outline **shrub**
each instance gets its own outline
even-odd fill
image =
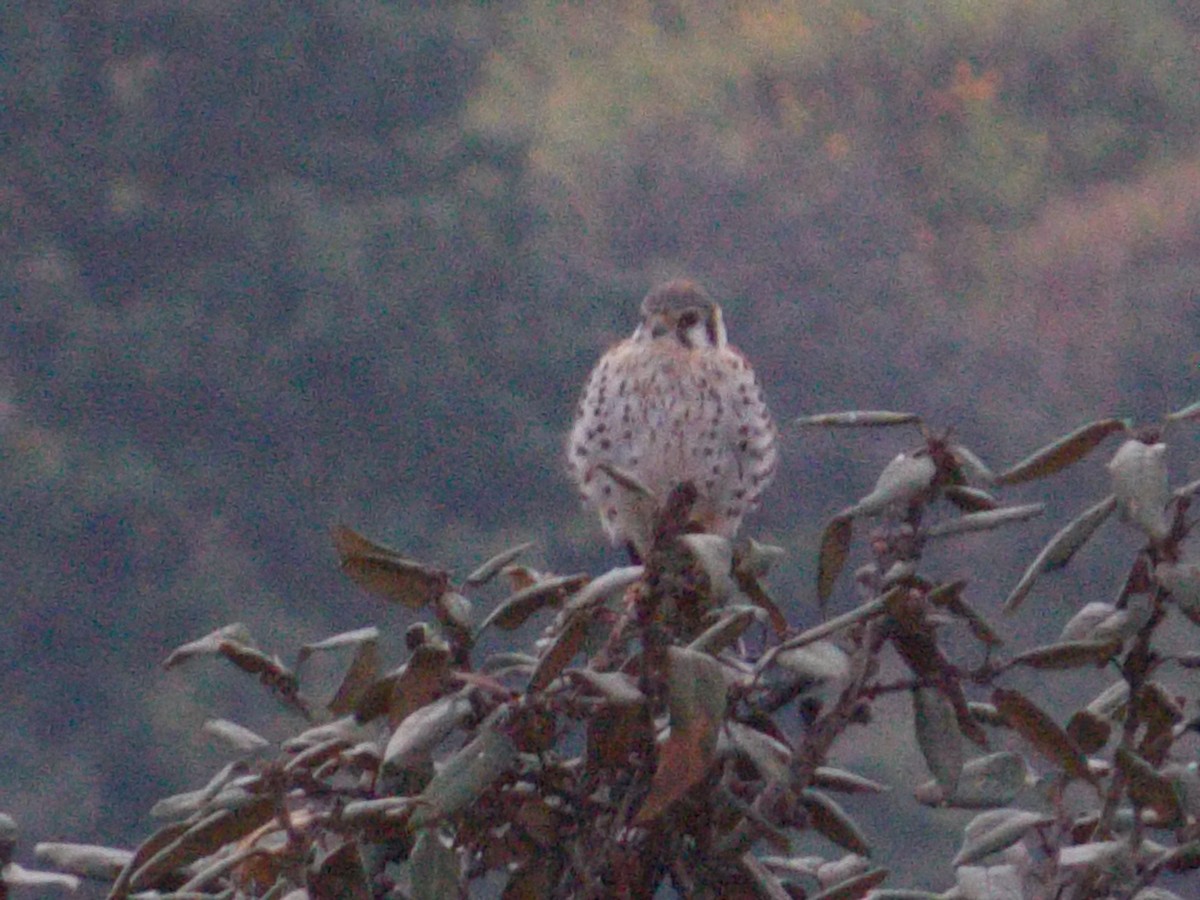
[[[1159,882],[1200,866],[1200,778],[1184,744],[1196,725],[1191,702],[1170,693],[1159,675],[1200,667],[1200,654],[1170,654],[1162,638],[1169,629],[1200,624],[1200,567],[1185,554],[1196,482],[1170,490],[1161,427],[1138,430],[1108,418],[1083,426],[996,475],[968,449],[921,425],[920,444],[887,464],[870,494],[832,518],[824,533],[817,566],[817,597],[830,599],[859,531],[867,524],[869,561],[852,575],[859,605],[804,631],[792,629],[764,582],[779,549],[696,533],[688,525],[694,490],[682,484],[664,502],[647,559],[597,576],[540,573],[517,563],[523,545],[488,561],[461,581],[340,527],[333,534],[344,572],[368,591],[428,614],[407,631],[408,658],[383,672],[375,627],[344,633],[301,648],[294,668],[257,646],[243,626],[229,625],[173,651],[166,666],[215,655],[254,676],[307,727],[277,747],[236,724],[216,719],[207,725],[238,757],[196,792],[163,799],[152,814],[166,822],[133,852],[79,845],[39,844],[39,857],[71,875],[32,872],[11,863],[16,826],[4,823],[8,887],[85,877],[111,881],[110,897],[454,897],[479,889],[507,897],[649,897],[665,886],[693,897],[1171,898]],[[985,613],[969,605],[966,581],[940,582],[921,573],[926,546],[947,536],[1015,526],[1043,512],[1041,505],[1003,506],[993,490],[1055,474],[1116,435],[1123,441],[1108,465],[1113,491],[1058,530],[1012,589],[1004,610],[1017,612],[1043,573],[1066,565],[1114,511],[1146,538],[1115,601],[1083,603],[1055,643],[1007,649]],[[830,764],[836,746],[853,728],[872,728],[876,701],[897,693],[911,698],[911,727],[931,777],[914,791],[922,805],[977,810],[948,869],[955,885],[943,895],[883,887],[889,871],[871,860],[871,839],[836,798],[856,792],[885,805],[884,785]],[[1049,683],[1068,669],[1103,671],[1107,686],[1060,725],[1038,697],[1010,686],[1013,672],[1034,669]],[[335,694],[323,703],[310,696],[302,673],[314,653],[351,656]],[[901,427],[921,424],[902,413],[854,412],[809,417],[813,427]],[[479,593],[493,579],[507,580],[512,592],[475,625]],[[805,831],[818,834],[828,850],[819,856],[794,853],[794,838]],[[1200,418],[1199,403],[1168,417],[1167,426]],[[546,623],[530,646],[519,642],[535,620]]]

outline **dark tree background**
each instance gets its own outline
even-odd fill
[[[786,426],[797,414],[847,407],[913,409],[999,465],[1078,423],[1110,413],[1150,420],[1200,394],[1200,15],[1168,0],[1128,2],[680,3],[121,3],[30,0],[0,12],[0,520],[4,526],[0,797],[30,838],[134,842],[153,798],[198,785],[218,758],[197,729],[216,710],[272,734],[271,714],[239,677],[214,669],[204,690],[159,668],[170,647],[235,619],[280,648],[380,619],[398,634],[407,618],[364,599],[338,575],[327,531],[336,520],[458,571],[521,539],[538,541],[537,562],[564,571],[615,559],[567,486],[559,450],[579,385],[598,352],[631,327],[642,292],[666,275],[692,274],[725,303],[732,336],[754,359],[784,431],[785,467],[751,530],[790,551],[773,583],[796,624],[814,621],[812,549],[824,517],[866,490],[898,439],[804,433]],[[1095,493],[1099,464],[1050,487],[1050,514],[1022,540],[960,541],[944,553],[946,569],[970,574],[977,603],[997,602],[1042,540]],[[1064,596],[1112,592],[1101,546],[1082,584],[1062,580]],[[877,766],[921,765],[910,747]]]

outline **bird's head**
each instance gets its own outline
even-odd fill
[[[689,280],[673,280],[655,288],[643,300],[641,308],[642,320],[634,336],[636,340],[651,341],[664,340],[673,341],[689,349],[708,347],[720,349],[726,345],[727,338],[720,308],[699,285]]]

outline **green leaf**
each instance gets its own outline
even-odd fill
[[[1176,563],[1162,562],[1155,567],[1154,576],[1159,585],[1169,593],[1171,598],[1188,619],[1196,624],[1200,624],[1200,565],[1193,563]]]
[[[484,723],[476,737],[451,757],[436,773],[419,797],[411,818],[413,826],[419,828],[460,811],[476,801],[493,782],[510,769],[516,758],[516,751],[510,739],[497,728],[494,719]]]
[[[1108,869],[1129,862],[1130,846],[1127,840],[1109,840],[1062,847],[1059,851],[1057,863],[1060,867],[1066,869],[1076,869],[1093,870],[1097,868]]]
[[[215,630],[203,637],[180,646],[171,652],[163,664],[165,669],[170,669],[196,656],[219,654],[223,645],[230,642],[237,643],[247,647],[252,646],[252,639],[246,626],[241,623],[233,623]]]
[[[722,739],[727,735],[733,746],[742,756],[750,761],[764,780],[782,783],[787,783],[792,755],[790,748],[781,741],[745,724],[731,721],[722,730],[721,735]]]
[[[847,411],[812,415],[799,417],[794,420],[795,424],[802,426],[835,427],[884,427],[917,423],[921,418],[915,414],[899,412],[875,410],[877,411]]]
[[[1110,495],[1069,522],[1052,537],[1029,566],[1004,602],[1003,608],[1006,613],[1014,612],[1031,591],[1037,578],[1044,572],[1065,566],[1077,550],[1085,544],[1116,507],[1116,497]]]
[[[937,781],[949,795],[953,793],[964,764],[962,738],[953,706],[941,691],[932,687],[918,687],[912,693],[916,738],[927,766]]]
[[[1026,785],[1028,774],[1024,760],[1017,754],[1007,750],[968,760],[963,766],[953,792],[948,793],[935,781],[928,782],[918,787],[914,793],[919,802],[928,805],[965,809],[992,808],[1009,804]]]
[[[976,488],[960,485],[948,485],[943,490],[943,494],[946,499],[961,510],[967,513],[978,513],[997,509],[1001,505],[999,499],[989,492]]]
[[[36,888],[56,887],[71,891],[77,890],[80,884],[80,879],[73,875],[54,872],[45,872],[26,869],[15,862],[10,862],[0,870],[0,881],[4,886],[0,891],[4,896],[8,895],[7,888]]]
[[[364,643],[378,642],[379,630],[375,625],[337,634],[323,640],[301,646],[297,658],[297,668],[314,652],[335,650],[350,646],[356,647]]]
[[[939,585],[927,594],[926,599],[932,605],[945,610],[954,616],[964,621],[976,639],[989,646],[1000,646],[1003,641],[988,621],[961,596],[967,583],[964,579],[949,583]]]
[[[604,602],[618,593],[623,592],[642,578],[644,574],[644,567],[639,565],[612,569],[593,579],[567,600],[563,611],[570,614]]]
[[[916,500],[930,488],[938,469],[932,457],[925,453],[900,453],[889,462],[881,472],[872,491],[849,509],[846,514],[857,516],[878,514],[892,507],[906,506]]]
[[[610,704],[619,706],[644,704],[647,698],[638,687],[636,681],[631,675],[621,672],[598,672],[589,668],[567,670],[566,675],[571,682],[584,686]]]
[[[43,842],[36,845],[33,851],[39,860],[55,869],[93,880],[113,882],[133,858],[133,853],[126,850],[86,844]]]
[[[842,793],[865,793],[876,794],[891,790],[888,786],[851,772],[827,766],[820,766],[813,770],[813,784],[817,787]]]
[[[732,645],[756,619],[756,612],[754,608],[743,606],[723,610],[717,615],[717,620],[688,645],[689,649],[714,654]]]
[[[1170,413],[1166,417],[1166,421],[1170,422],[1179,421],[1187,421],[1191,422],[1200,421],[1200,400]]]
[[[502,552],[490,558],[469,574],[465,580],[464,585],[471,587],[476,587],[487,583],[517,558],[536,545],[534,541],[523,543]]]
[[[418,829],[409,858],[412,869],[412,900],[438,900],[459,896],[462,892],[459,861],[456,851],[441,838],[436,827]]]
[[[923,530],[923,534],[929,538],[942,537],[971,532],[995,529],[1014,522],[1026,521],[1043,513],[1044,505],[1039,503],[1015,507],[1006,507],[971,513],[931,525]]]
[[[704,534],[687,534],[678,538],[679,544],[685,547],[694,564],[703,572],[710,586],[710,598],[715,603],[721,603],[732,593],[734,586],[732,575],[733,559],[733,547],[729,540],[718,535]]]
[[[1009,808],[984,812],[975,817],[964,829],[964,841],[958,853],[950,864],[955,867],[969,865],[1015,844],[1034,828],[1053,824],[1053,815]]]
[[[410,768],[427,760],[435,747],[456,730],[474,711],[471,702],[460,693],[440,699],[409,714],[392,733],[383,755],[383,767],[394,771]]]
[[[251,753],[270,745],[269,741],[247,728],[231,721],[223,719],[209,719],[204,722],[202,729],[205,733],[217,738],[231,748],[240,753]]]
[[[1124,442],[1107,466],[1122,519],[1135,524],[1153,541],[1162,541],[1170,531],[1170,524],[1166,512],[1166,506],[1171,497],[1166,464],[1166,445],[1162,443],[1146,444],[1136,438]]]

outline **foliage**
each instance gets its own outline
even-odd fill
[[[1138,430],[1114,418],[1084,425],[994,476],[975,454],[903,413],[851,412],[809,417],[810,427],[921,427],[922,442],[885,466],[873,491],[831,519],[820,553],[818,595],[828,601],[860,525],[870,522],[869,561],[853,574],[857,607],[807,630],[792,629],[763,583],[779,549],[698,533],[688,519],[696,491],[685,482],[664,499],[646,563],[589,575],[554,576],[517,563],[525,545],[493,557],[461,581],[338,526],[333,536],[344,573],[371,593],[429,615],[407,630],[408,658],[383,672],[376,627],[344,633],[301,647],[294,668],[257,646],[243,625],[230,625],[175,649],[166,667],[218,656],[253,677],[307,726],[277,746],[232,721],[212,720],[205,728],[228,744],[235,759],[199,790],[160,800],[152,813],[167,822],[132,852],[78,845],[42,844],[37,852],[63,874],[6,868],[7,885],[73,885],[78,876],[108,880],[113,900],[159,891],[176,897],[452,897],[488,883],[504,897],[650,897],[665,885],[688,897],[955,898],[1171,898],[1163,879],[1200,868],[1200,777],[1191,763],[1197,709],[1171,686],[1200,665],[1200,655],[1173,649],[1168,631],[1200,625],[1200,567],[1189,547],[1196,482],[1169,490],[1161,426]],[[987,615],[969,603],[970,581],[939,582],[921,571],[927,543],[1014,526],[1042,513],[1042,505],[1005,506],[992,489],[1051,476],[1083,459],[1114,434],[1123,439],[1108,465],[1113,493],[1059,530],[1008,597],[1009,613],[1030,596],[1041,573],[1066,565],[1115,510],[1143,539],[1115,602],[1082,602],[1054,644],[1007,648]],[[912,792],[926,807],[979,810],[966,826],[948,892],[938,895],[884,888],[889,869],[872,859],[872,838],[836,797],[864,793],[887,805],[884,785],[833,764],[839,745],[873,724],[877,702],[895,693],[911,697],[911,731],[932,777]],[[1046,705],[1056,681],[1075,670],[1100,673],[1097,694],[1060,725]],[[319,702],[302,674],[316,656],[342,653],[349,657],[333,696]],[[477,593],[499,576],[512,591],[476,624]],[[823,853],[799,853],[796,838],[807,831],[824,839]],[[1036,691],[1011,685],[1022,670],[1040,674]],[[520,629],[539,617],[550,620],[527,646]],[[1200,419],[1194,405],[1168,417],[1167,425]]]
[[[0,502],[10,550],[0,557],[8,614],[0,645],[11,689],[0,709],[6,807],[36,839],[79,836],[126,846],[144,831],[144,810],[161,791],[182,789],[211,766],[213,749],[193,738],[205,709],[218,709],[267,735],[287,726],[292,707],[263,708],[224,667],[179,667],[166,686],[152,675],[165,649],[235,619],[279,649],[344,629],[365,603],[330,565],[325,522],[347,521],[414,556],[463,572],[482,550],[538,539],[537,563],[599,572],[603,550],[557,472],[575,388],[597,351],[629,327],[637,297],[664,274],[697,276],[725,303],[735,342],[752,357],[777,415],[866,403],[923,409],[992,457],[1007,458],[1090,410],[1153,409],[1195,394],[1200,170],[1196,149],[1200,22],[1194,6],[1164,0],[965,3],[953,0],[691,3],[440,2],[121,4],[29,0],[0,10],[0,106],[6,117],[0,159]],[[808,563],[824,510],[843,505],[875,444],[787,432],[780,477],[758,526],[790,554],[771,574],[784,616],[798,629],[813,623]],[[998,605],[1034,555],[1032,526],[936,543],[966,570],[994,573],[974,602]],[[1081,467],[1040,500],[1084,512],[1047,557],[1051,567],[1105,510],[1088,492],[1102,473]],[[1108,531],[1083,570],[1093,585],[1109,579]],[[1020,609],[1019,621],[1034,633],[1057,625]],[[387,657],[396,628],[383,627],[378,652]]]

